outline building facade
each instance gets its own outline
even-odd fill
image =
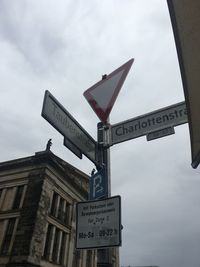
[[[0,267],[34,267],[38,266],[51,267],[59,266],[70,267],[97,267],[97,250],[75,250],[75,231],[76,224],[75,211],[76,203],[80,201],[84,201],[88,199],[88,185],[89,177],[79,170],[58,157],[48,149],[42,152],[38,152],[33,156],[0,163]],[[119,253],[118,248],[112,249],[112,263],[113,267],[119,267]]]
[[[37,266],[51,267],[55,266],[80,267],[92,267],[96,266],[96,254],[95,250],[75,250],[75,206],[78,201],[82,201],[87,199],[88,191],[88,176],[56,156],[50,150],[36,153],[34,156],[0,163],[0,267],[6,266],[11,267],[28,266],[32,267]]]

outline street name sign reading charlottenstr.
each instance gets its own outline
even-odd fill
[[[180,102],[180,103],[166,107],[150,113],[131,119],[118,123],[114,125],[111,125],[112,145],[132,139],[149,134],[149,133],[164,129],[170,127],[179,126],[177,125],[183,124],[188,122],[187,113],[185,102]],[[163,137],[167,135],[163,133]]]
[[[120,246],[121,244],[121,196],[115,196],[113,197],[101,200],[84,202],[78,202],[76,206],[76,249],[89,249]]]
[[[42,116],[67,139],[67,145],[70,141],[72,143],[71,150],[73,149],[75,154],[75,148],[77,153],[79,153],[80,158],[82,153],[87,157],[93,162],[97,165],[97,144],[96,142],[71,115],[55,98],[49,91],[46,91],[44,99],[42,112]]]

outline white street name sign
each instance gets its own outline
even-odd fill
[[[43,104],[42,115],[45,119],[65,137],[87,157],[93,162],[96,163],[97,145],[96,141],[86,132],[83,128],[72,116],[55,98],[48,90],[47,92],[46,90]]]
[[[97,201],[81,202],[77,203],[76,210],[77,220],[76,227],[76,249],[89,249],[105,247],[112,247],[121,245],[121,200],[120,196],[115,196],[113,197]]]
[[[129,140],[135,138],[149,134],[149,133],[164,129],[164,128],[177,126],[188,122],[187,111],[186,107],[185,102],[180,102],[180,103],[166,107],[150,113],[131,119],[116,124],[111,126],[112,145]]]

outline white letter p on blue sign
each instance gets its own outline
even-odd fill
[[[105,171],[106,170],[102,169],[96,173],[92,176],[90,178],[90,184],[89,199],[92,200],[98,199],[104,197],[105,197],[106,193],[105,173]]]

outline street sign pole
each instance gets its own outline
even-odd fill
[[[135,59],[131,59],[114,71],[108,75],[103,75],[102,80],[86,90],[84,93],[85,97],[94,111],[101,121],[98,125],[98,140],[97,144],[98,150],[97,156],[98,164],[97,169],[99,172],[101,168],[105,168],[105,177],[106,193],[104,198],[107,198],[111,196],[111,190],[110,167],[110,157],[111,135],[111,128],[109,122],[109,115],[120,91],[134,60]],[[112,267],[112,249],[106,248],[108,249],[101,249],[97,250],[97,267]]]
[[[109,146],[110,140],[110,128],[108,123],[105,123],[99,122],[97,126],[98,130],[98,139],[100,160],[100,164],[105,168],[105,178],[106,194],[105,198],[107,198],[111,196],[111,189],[110,160],[110,144]],[[97,252],[97,267],[112,267],[112,249],[109,248],[105,249],[98,249]]]

